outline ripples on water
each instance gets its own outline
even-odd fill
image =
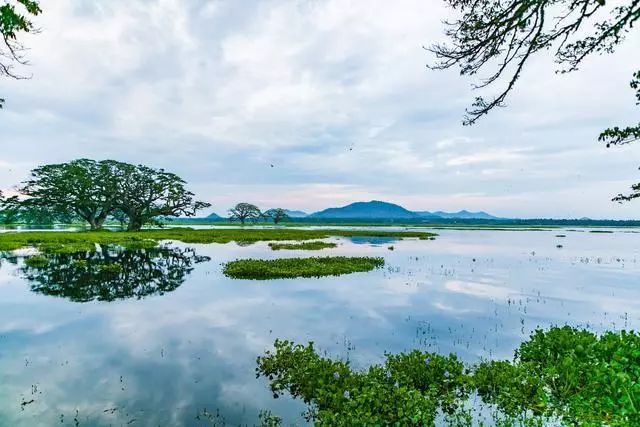
[[[134,252],[103,251],[93,255],[57,255],[47,267],[33,268],[25,266],[21,257],[5,255],[0,264],[0,426],[101,425],[194,425],[255,424],[259,409],[271,409],[290,422],[301,422],[302,404],[286,399],[273,399],[264,380],[254,378],[255,359],[279,337],[301,342],[313,340],[318,348],[332,356],[349,358],[357,368],[381,361],[384,351],[396,352],[413,348],[456,353],[465,361],[474,362],[482,357],[507,358],[535,327],[568,324],[596,330],[637,328],[640,321],[639,254],[636,233],[596,234],[563,230],[561,239],[557,230],[532,232],[508,231],[442,231],[436,241],[361,239],[334,239],[340,246],[319,252],[271,251],[264,242],[242,247],[236,244],[188,245],[173,242],[160,249]],[[377,271],[330,278],[265,281],[230,280],[221,274],[221,263],[238,258],[308,256],[320,254],[385,256],[386,268]],[[103,267],[117,262],[119,269]]]

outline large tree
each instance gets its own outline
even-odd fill
[[[26,33],[35,31],[35,27],[31,21],[31,17],[38,15],[41,11],[38,1],[30,0],[5,0],[4,4],[0,5],[0,36],[2,39],[0,42],[0,77],[8,77],[18,79],[26,78],[15,71],[15,65],[25,65],[27,62],[24,56],[24,48],[18,39],[19,33]],[[0,109],[3,105],[5,100],[0,97]]]
[[[592,54],[612,53],[640,20],[640,0],[622,0],[618,2],[608,2],[600,0],[444,0],[460,15],[454,22],[447,22],[446,34],[450,40],[449,44],[437,44],[428,48],[439,60],[430,68],[441,69],[458,67],[462,75],[475,75],[482,71],[489,70],[489,74],[476,85],[474,89],[481,89],[504,82],[502,87],[494,97],[486,99],[482,96],[476,97],[465,117],[464,124],[473,124],[481,117],[497,107],[501,107],[522,73],[528,61],[538,53],[551,51],[559,67],[558,72],[564,73],[577,70],[584,60]],[[616,126],[601,132],[599,139],[610,145],[626,144],[640,139],[640,123],[620,127]],[[634,74],[631,84],[640,103],[640,70]],[[613,200],[628,200],[637,196],[620,196]]]
[[[240,221],[243,226],[247,220],[257,220],[263,217],[262,213],[258,207],[252,204],[248,203],[238,203],[235,207],[229,210],[229,221]]]
[[[24,206],[33,209],[42,208],[59,215],[70,216],[76,216],[86,221],[92,230],[100,229],[106,219],[116,207],[119,185],[118,172],[122,164],[111,160],[98,161],[87,159],[79,159],[67,163],[53,164],[39,167],[31,171],[31,179],[25,182],[19,191],[25,198],[22,202]]]
[[[290,219],[289,215],[288,215],[284,209],[280,208],[273,208],[275,209],[270,209],[265,212],[264,216],[273,220],[273,221],[276,225],[281,222]]]
[[[185,188],[186,182],[175,174],[141,165],[120,164],[119,177],[120,184],[117,194],[117,208],[126,214],[128,218],[128,231],[139,231],[144,224],[152,222],[157,218],[183,215],[188,216],[194,216],[198,210],[210,207],[209,203],[194,200],[194,194]]]

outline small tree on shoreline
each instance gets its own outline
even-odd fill
[[[258,207],[252,204],[248,203],[238,203],[235,207],[229,210],[229,219],[231,222],[235,221],[239,221],[243,226],[247,220],[253,220],[255,221],[264,216]]]
[[[284,221],[291,219],[284,209],[280,208],[273,208],[275,209],[270,209],[265,212],[264,215],[266,218],[270,218],[276,225],[281,222]]]

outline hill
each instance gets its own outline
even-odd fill
[[[309,215],[305,212],[297,210],[292,210],[284,209],[285,213],[291,218],[303,218],[308,216]]]
[[[442,211],[430,212],[426,211],[422,212],[415,212],[422,217],[427,218],[435,218],[458,219],[477,219],[496,220],[501,218],[494,216],[482,211],[476,212],[471,212],[466,210],[462,210],[457,212],[446,212]]]
[[[309,215],[309,218],[321,219],[323,218],[340,219],[347,218],[370,219],[416,219],[421,217],[417,213],[409,211],[401,206],[391,203],[373,200],[369,202],[358,202],[337,208],[329,208]]]

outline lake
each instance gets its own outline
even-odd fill
[[[90,258],[60,254],[46,268],[27,267],[20,257],[5,255],[0,264],[0,426],[105,425],[254,425],[259,411],[266,408],[285,418],[286,423],[304,423],[302,403],[287,398],[273,399],[265,378],[255,379],[255,360],[280,337],[302,343],[312,341],[327,355],[349,359],[357,368],[381,361],[385,351],[395,352],[416,348],[455,354],[472,363],[482,358],[510,358],[514,350],[535,328],[567,324],[595,330],[637,329],[640,322],[640,237],[635,230],[616,230],[612,234],[559,229],[543,231],[473,231],[437,230],[440,235],[435,241],[352,238],[334,238],[339,247],[318,252],[271,251],[265,242],[242,247],[236,243],[200,245],[167,242],[161,249],[127,253],[105,252]],[[386,267],[375,271],[328,278],[257,281],[228,279],[221,274],[222,263],[240,258],[266,258],[321,255],[384,256]],[[96,282],[94,271],[109,273],[108,264],[115,261],[124,268]]]

